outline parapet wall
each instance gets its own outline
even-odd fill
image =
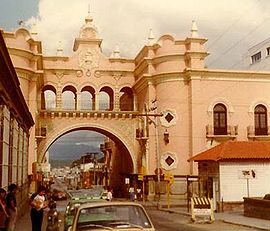
[[[257,218],[270,220],[270,200],[268,200],[261,198],[248,198],[244,197],[244,216]]]

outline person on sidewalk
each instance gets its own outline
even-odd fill
[[[6,201],[7,205],[6,208],[8,216],[9,216],[7,222],[7,231],[14,231],[15,229],[16,222],[17,216],[17,204],[16,197],[17,185],[15,184],[10,184],[8,187],[8,193],[6,197]]]
[[[129,193],[129,197],[131,201],[134,201],[135,199],[135,191],[134,186],[130,186],[128,191]]]
[[[110,186],[108,189],[107,196],[106,200],[108,201],[112,201],[113,198],[112,189]]]
[[[6,193],[5,189],[1,188],[0,189],[0,231],[7,231],[7,221],[8,215],[6,209]]]
[[[32,231],[41,231],[42,224],[43,220],[43,216],[44,210],[47,206],[45,195],[46,193],[46,189],[44,186],[40,186],[37,192],[32,194],[32,195],[30,198],[30,203],[31,209],[30,213],[32,226]]]

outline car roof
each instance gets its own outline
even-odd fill
[[[96,199],[92,199],[91,197],[91,199],[87,198],[80,198],[76,199],[76,198],[71,200],[70,199],[69,204],[84,203],[89,203],[87,202],[92,203],[97,202],[101,201],[101,202],[105,200],[101,198]]]
[[[80,207],[80,209],[90,208],[91,207],[102,206],[117,205],[134,206],[138,206],[142,208],[144,207],[140,204],[135,202],[123,201],[112,201],[100,200],[102,201],[91,202],[87,203],[89,202],[83,203]]]

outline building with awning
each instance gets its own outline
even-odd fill
[[[270,141],[228,141],[200,153],[192,157],[188,161],[198,162],[198,176],[204,181],[203,185],[208,186],[207,191],[208,195],[210,194],[214,199],[216,208],[225,209],[233,208],[237,205],[243,205],[243,197],[261,197],[270,192],[269,178],[270,178]]]

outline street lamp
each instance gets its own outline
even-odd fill
[[[169,142],[169,132],[166,130],[168,129],[165,130],[163,135],[165,136],[163,138],[165,143],[166,146]]]

